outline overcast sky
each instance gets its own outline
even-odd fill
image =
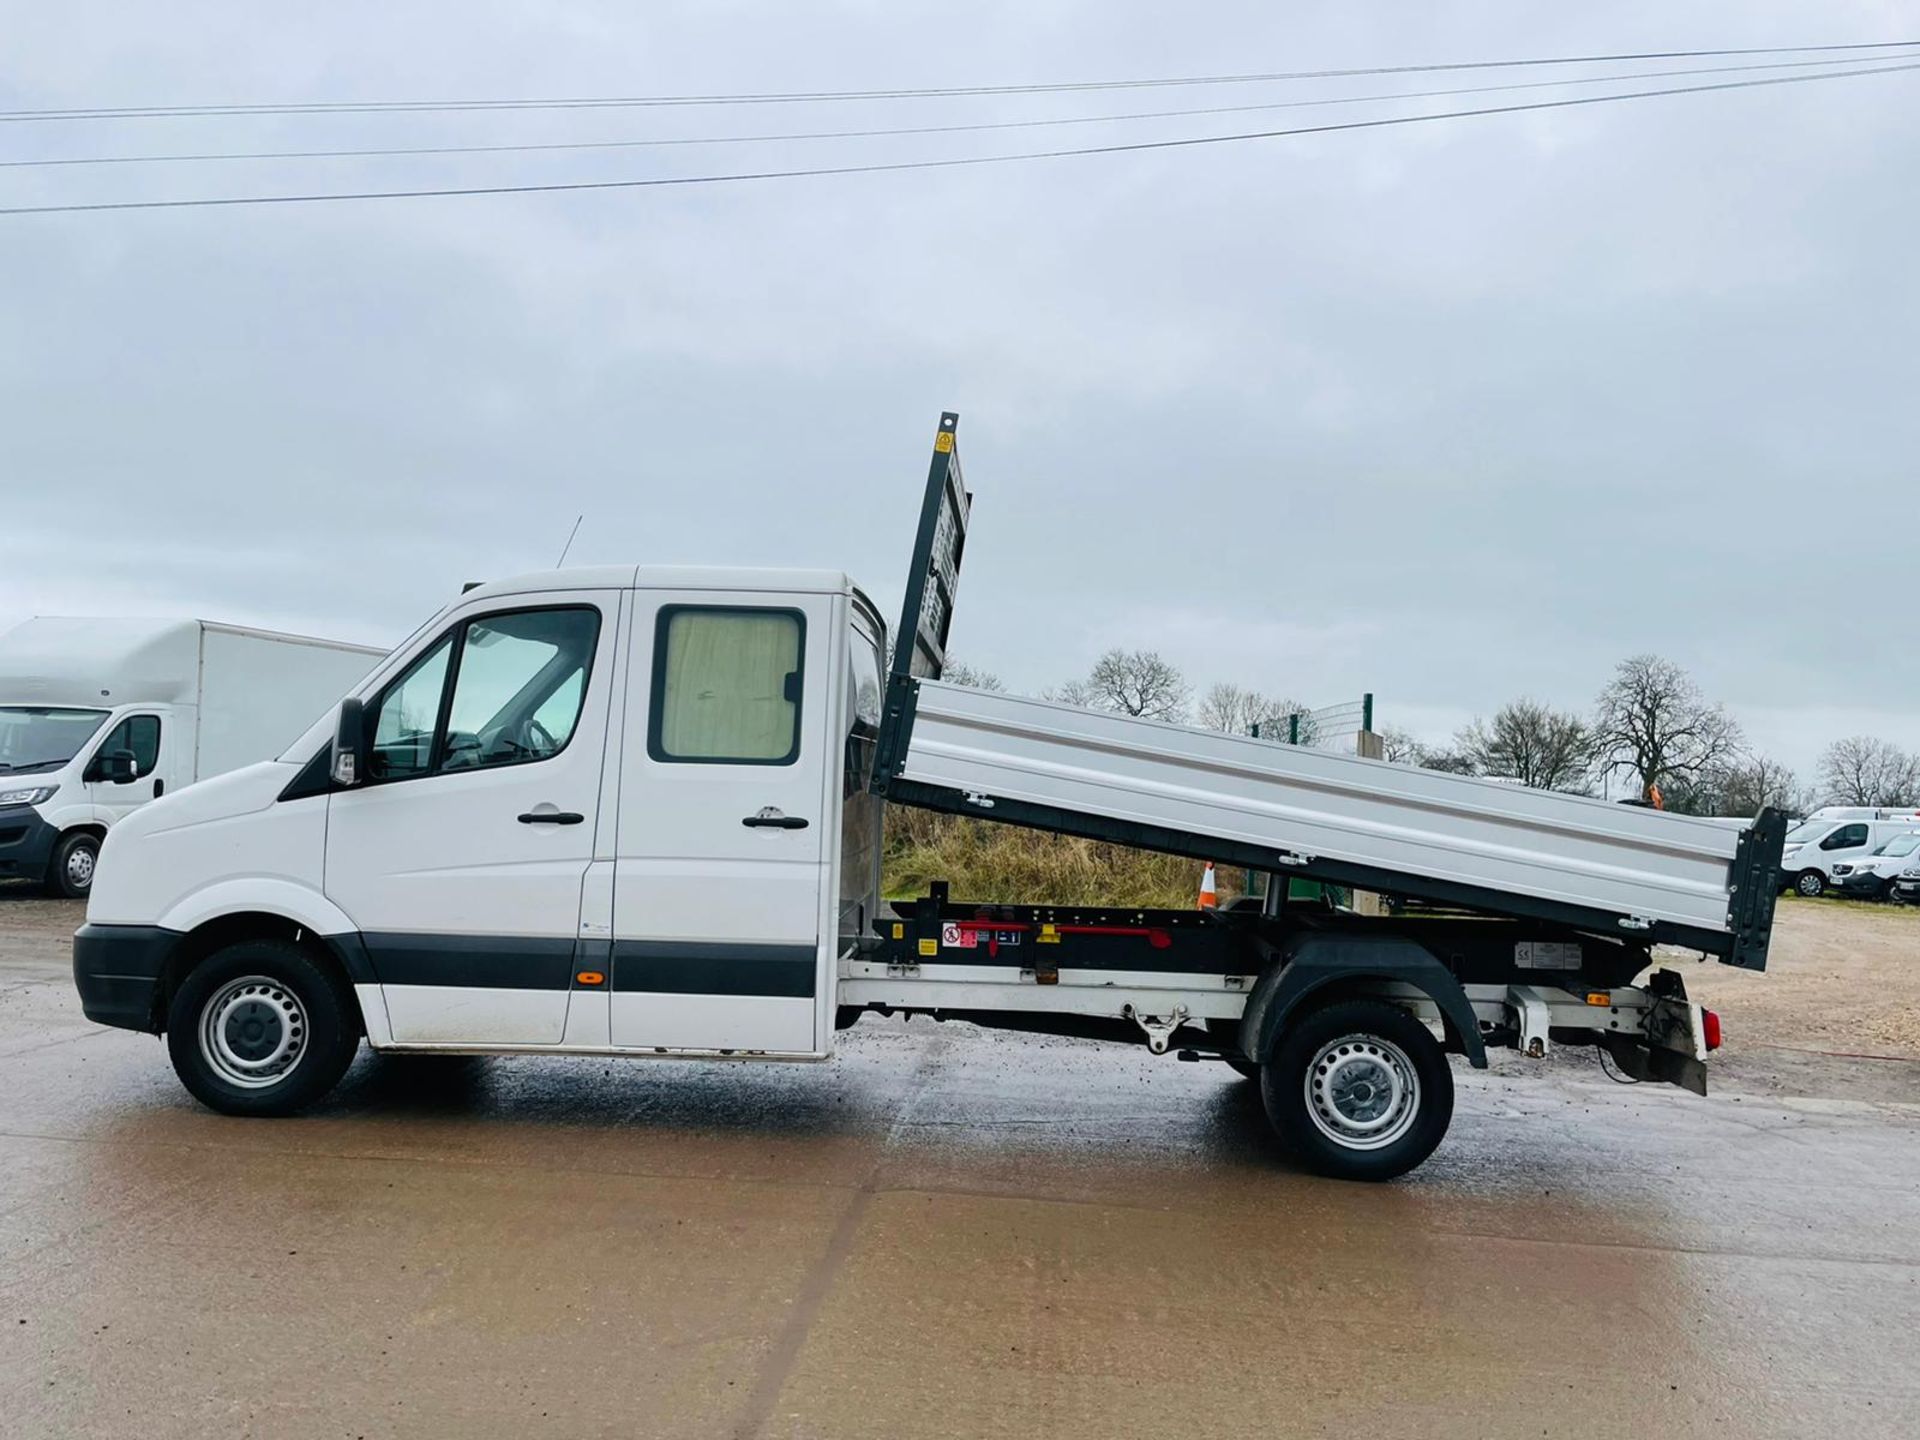
[[[572,560],[826,565],[846,569],[893,611],[937,412],[956,408],[977,512],[954,639],[964,658],[1029,691],[1073,677],[1109,644],[1157,646],[1199,686],[1225,678],[1326,704],[1374,691],[1380,720],[1435,739],[1520,693],[1584,709],[1621,656],[1651,649],[1681,663],[1807,779],[1828,739],[1862,730],[1920,747],[1919,572],[1920,72],[1359,132],[1027,164],[709,187],[0,219],[0,624],[35,613],[196,615],[393,643],[466,581],[550,566],[581,511]],[[12,6],[0,67],[0,107],[579,96],[1001,84],[1888,39],[1920,33],[1914,5],[1383,3],[622,4]],[[0,124],[0,158],[738,135],[1245,104],[1544,78],[1512,72],[1071,95],[762,107]],[[482,156],[0,169],[0,203],[560,181],[993,153],[1507,103],[1568,91],[949,136]]]

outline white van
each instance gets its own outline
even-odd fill
[[[115,823],[152,800],[196,781],[271,757],[359,680],[385,651],[195,620],[40,617],[0,634],[0,878],[38,879],[57,895],[78,898],[90,891],[103,837]]]
[[[1909,822],[1912,828],[1886,841],[1865,858],[1855,861],[1834,863],[1832,871],[1835,890],[1848,897],[1881,900],[1890,898],[1895,884],[1908,870],[1920,864],[1920,821]]]
[[[1910,810],[1873,810],[1860,807],[1830,807],[1797,824],[1787,835],[1780,863],[1778,886],[1810,898],[1824,894],[1836,881],[1835,864],[1857,865],[1895,837],[1920,828],[1920,816]]]

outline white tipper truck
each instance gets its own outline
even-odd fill
[[[1655,943],[1683,945],[1749,970],[1765,967],[1784,820],[1765,810],[1746,828],[954,686],[940,680],[970,514],[951,413],[938,428],[900,625],[891,637],[878,609],[841,572],[630,566],[556,571],[483,585],[459,596],[280,756],[151,804],[114,829],[74,952],[76,986],[95,1021],[163,1034],[181,1081],[206,1104],[230,1114],[284,1115],[327,1093],[365,1041],[378,1051],[825,1061],[841,1029],[878,1013],[1133,1042],[1255,1076],[1272,1123],[1305,1164],[1333,1176],[1384,1180],[1420,1164],[1447,1131],[1454,1099],[1450,1055],[1482,1067],[1492,1046],[1544,1057],[1554,1045],[1600,1046],[1627,1075],[1701,1090],[1719,1025],[1650,954]],[[907,804],[1434,902],[1448,913],[1369,915],[1289,899],[1281,882],[1262,906],[1215,911],[971,904],[946,890],[886,904],[878,886],[885,807]]]
[[[365,675],[384,650],[193,619],[36,617],[0,634],[0,877],[38,880],[56,895],[79,898],[90,890],[103,837],[116,823],[156,798],[202,779],[272,757]]]

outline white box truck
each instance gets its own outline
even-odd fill
[[[227,1114],[286,1114],[329,1091],[364,1041],[381,1051],[823,1061],[839,1030],[877,1012],[1130,1042],[1257,1076],[1268,1118],[1307,1164],[1332,1175],[1383,1180],[1419,1164],[1452,1117],[1452,1054],[1480,1067],[1496,1045],[1541,1057],[1561,1043],[1603,1048],[1628,1075],[1703,1089],[1719,1021],[1651,960],[1654,943],[1682,944],[1746,969],[1765,966],[1784,819],[1768,809],[1739,831],[1704,820],[958,687],[939,678],[970,516],[951,413],[940,421],[898,630],[841,572],[628,566],[550,572],[483,585],[455,599],[279,757],[154,803],[115,829],[73,953],[77,989],[93,1020],[164,1035],[177,1074],[196,1097]],[[1147,847],[1481,912],[1371,916],[1293,900],[1274,882],[1265,908],[1193,911],[965,903],[937,884],[924,896],[884,905],[878,887],[885,805],[910,805]]]
[[[57,895],[80,898],[90,891],[103,838],[114,825],[145,804],[188,785],[273,756],[310,723],[316,710],[339,701],[385,651],[197,620],[39,617],[0,634],[0,877],[36,879]]]

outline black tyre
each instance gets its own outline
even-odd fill
[[[1824,894],[1827,884],[1825,876],[1818,870],[1809,869],[1799,873],[1794,882],[1795,892],[1804,898],[1817,898]]]
[[[1445,1136],[1453,1110],[1453,1076],[1442,1046],[1419,1020],[1398,1006],[1375,1000],[1336,1001],[1292,1020],[1262,1074],[1262,1099],[1280,1139],[1313,1171],[1336,1178],[1379,1181],[1403,1175],[1426,1159]]]
[[[288,1115],[318,1100],[338,1082],[355,1056],[360,1036],[357,1006],[347,983],[297,945],[276,939],[235,943],[212,954],[189,973],[169,1004],[166,1037],[171,1061],[185,1088],[210,1108],[230,1115]]]
[[[79,831],[63,837],[55,846],[46,877],[46,887],[49,893],[62,898],[77,899],[85,898],[90,892],[100,852],[100,837]]]

